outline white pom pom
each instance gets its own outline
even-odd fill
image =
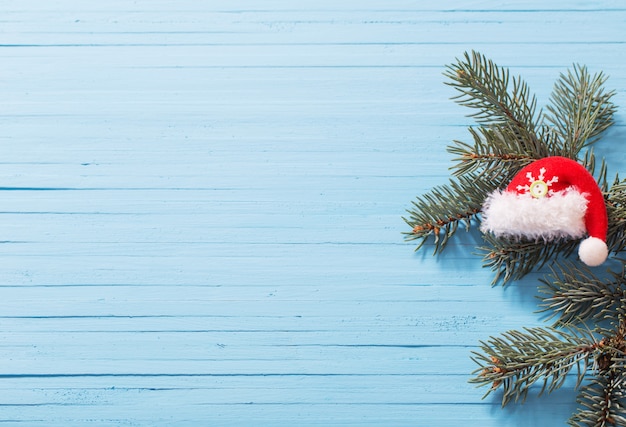
[[[579,247],[579,257],[587,266],[599,266],[608,258],[608,248],[605,242],[599,238],[589,237],[582,241]]]

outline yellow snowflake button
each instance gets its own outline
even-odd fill
[[[530,187],[529,191],[533,198],[540,198],[545,197],[548,193],[548,184],[542,180],[535,180],[530,186]]]

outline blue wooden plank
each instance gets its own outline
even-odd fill
[[[442,83],[444,67],[467,49],[477,49],[525,77],[544,103],[559,73],[576,61],[610,74],[618,105],[626,105],[623,56],[625,7],[617,0],[565,4],[557,1],[519,0],[496,5],[492,2],[334,1],[133,1],[112,0],[104,2],[6,0],[1,2],[0,66],[0,143],[4,149],[0,164],[0,357],[0,423],[7,425],[403,425],[447,426],[562,425],[575,406],[572,384],[545,399],[530,398],[526,406],[500,409],[497,397],[481,400],[483,392],[466,383],[474,367],[469,356],[480,340],[504,330],[542,324],[534,298],[539,273],[507,288],[490,288],[491,275],[472,252],[480,236],[461,232],[444,257],[431,258],[432,244],[419,253],[401,239],[406,226],[400,218],[414,196],[448,180],[451,156],[444,149],[454,139],[468,140],[466,111],[449,101],[454,91]],[[615,148],[625,134],[621,111],[616,125],[596,151],[611,157],[610,172],[625,170],[626,156]]]

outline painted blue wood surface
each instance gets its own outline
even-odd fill
[[[447,180],[450,158],[444,147],[454,139],[468,140],[466,112],[448,99],[454,93],[443,84],[443,66],[473,48],[523,76],[544,103],[558,74],[577,61],[611,76],[607,86],[617,89],[618,123],[595,150],[610,159],[610,173],[626,170],[624,112],[626,105],[626,9],[621,1],[331,1],[245,0],[223,1],[64,1],[0,0],[0,221],[0,424],[44,426],[93,425],[293,425],[562,426],[576,406],[571,385],[544,399],[531,398],[525,405],[500,409],[497,397],[480,400],[483,392],[466,383],[474,367],[468,356],[480,340],[512,328],[542,325],[534,298],[538,274],[506,288],[490,288],[491,275],[472,252],[480,237],[462,232],[443,257],[435,258],[402,241],[404,211],[415,196]]]

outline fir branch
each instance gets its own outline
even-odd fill
[[[475,143],[471,145],[460,141],[454,141],[454,145],[448,146],[448,152],[456,156],[453,160],[459,162],[453,166],[455,176],[460,176],[470,173],[476,173],[477,178],[491,179],[489,177],[505,174],[513,176],[515,172],[536,158],[534,153],[525,152],[525,146],[515,136],[509,126],[494,126],[488,127],[483,126],[476,128],[471,127],[468,129]]]
[[[597,183],[601,190],[605,193],[608,191],[609,186],[607,176],[608,167],[604,158],[601,159],[600,164],[600,170],[596,175],[596,170],[597,160],[592,148],[591,150],[586,151],[581,163],[596,179]]]
[[[447,84],[455,88],[460,94],[452,99],[461,105],[476,109],[476,113],[469,115],[482,125],[504,124],[512,125],[521,140],[530,145],[536,145],[539,141],[535,134],[536,122],[536,97],[530,94],[527,84],[519,77],[509,78],[509,70],[498,66],[492,61],[472,50],[471,54],[466,52],[463,60],[457,60],[456,64],[449,65],[444,75],[452,80]]]
[[[539,128],[538,137],[534,144],[520,138],[513,127],[507,124],[503,125],[481,126],[476,128],[472,127],[468,129],[473,138],[473,144],[455,140],[452,145],[448,146],[447,151],[457,157],[452,160],[458,162],[451,167],[454,175],[459,176],[468,173],[477,173],[478,177],[488,179],[492,176],[511,173],[511,177],[520,169],[534,160],[550,156],[564,156],[568,154],[562,151],[555,134],[546,125]]]
[[[568,422],[569,425],[575,427],[594,427],[617,426],[626,426],[626,402],[624,378],[623,372],[611,372],[606,375],[599,375],[591,379],[589,384],[585,385],[581,390],[577,399],[579,407],[576,413],[572,416]]]
[[[502,387],[502,405],[525,399],[531,387],[538,382],[544,383],[539,393],[551,392],[562,386],[566,378],[575,367],[577,368],[577,389],[591,369],[596,373],[590,385],[583,387],[579,399],[580,410],[570,420],[570,424],[576,426],[606,426],[610,425],[625,426],[623,379],[626,373],[626,327],[623,310],[619,310],[619,321],[614,322],[615,329],[610,330],[598,328],[594,334],[590,331],[570,325],[561,329],[551,328],[527,328],[523,331],[510,331],[481,344],[481,352],[473,352],[472,360],[480,366],[473,372],[476,376],[468,381],[479,386],[491,385],[484,397]],[[595,335],[604,337],[598,341]]]
[[[626,375],[626,325],[624,317],[624,305],[617,310],[618,321],[612,322],[616,326],[614,331],[597,329],[604,337],[597,345],[594,365],[595,371],[595,377],[591,379],[590,384],[582,388],[578,398],[579,409],[569,420],[570,425],[580,427],[626,426],[626,415],[624,387],[624,379]]]
[[[488,244],[477,249],[483,253],[483,267],[489,267],[495,274],[492,285],[501,281],[503,285],[514,280],[518,280],[534,270],[540,268],[561,254],[567,256],[571,254],[579,243],[573,240],[552,242],[541,242],[525,240],[518,241],[496,237],[489,234],[484,234],[483,239]]]
[[[408,210],[409,217],[403,217],[404,221],[412,228],[411,232],[404,233],[406,241],[420,240],[416,250],[422,247],[429,237],[434,236],[435,254],[443,250],[450,237],[457,231],[459,224],[464,224],[467,231],[471,227],[471,220],[479,213],[486,194],[493,190],[499,183],[493,183],[481,181],[471,176],[465,176],[455,180],[450,180],[449,184],[433,188],[430,192],[419,197],[412,202],[413,208]]]
[[[538,125],[535,118],[536,98],[530,94],[528,87],[520,78],[513,78],[510,85],[509,69],[499,67],[479,53],[473,51],[470,56],[467,52],[463,60],[449,66],[445,75],[451,79],[450,85],[456,88],[461,94],[454,98],[459,104],[479,110],[473,116],[482,125],[477,128],[468,128],[474,140],[473,145],[458,141],[448,147],[448,151],[457,156],[454,174],[458,176],[468,173],[477,173],[480,178],[485,174],[486,179],[500,172],[516,171],[533,160],[555,155],[559,155],[576,159],[577,152],[572,154],[569,149],[564,149],[557,132],[546,125]]]
[[[491,385],[484,397],[502,386],[503,391],[502,406],[525,399],[532,385],[539,381],[544,382],[539,394],[545,391],[550,392],[561,387],[571,370],[577,366],[578,385],[582,380],[600,346],[592,335],[578,328],[570,327],[566,329],[544,328],[528,328],[523,331],[509,331],[496,338],[492,338],[486,342],[481,342],[481,352],[473,352],[472,360],[479,366],[470,382],[480,386]]]
[[[585,66],[575,65],[573,71],[569,70],[566,74],[561,74],[559,79],[556,83],[544,116],[545,120],[552,125],[562,142],[563,152],[569,153],[568,157],[575,158],[582,149],[597,141],[602,133],[613,124],[613,118],[616,108],[611,101],[616,92],[612,91],[605,92],[603,85],[608,78],[602,73],[590,75]]]
[[[626,180],[620,181],[617,176],[614,183],[606,195],[607,212],[609,220],[609,226],[607,234],[607,244],[612,252],[618,253],[626,249]]]
[[[589,268],[572,263],[564,263],[553,268],[550,276],[541,280],[543,284],[539,289],[542,308],[539,312],[549,312],[548,320],[558,316],[557,324],[565,324],[573,322],[582,322],[590,320],[599,321],[607,316],[613,317],[616,312],[622,307],[626,307],[626,262],[620,272],[609,271],[609,277],[600,278],[593,274]]]

